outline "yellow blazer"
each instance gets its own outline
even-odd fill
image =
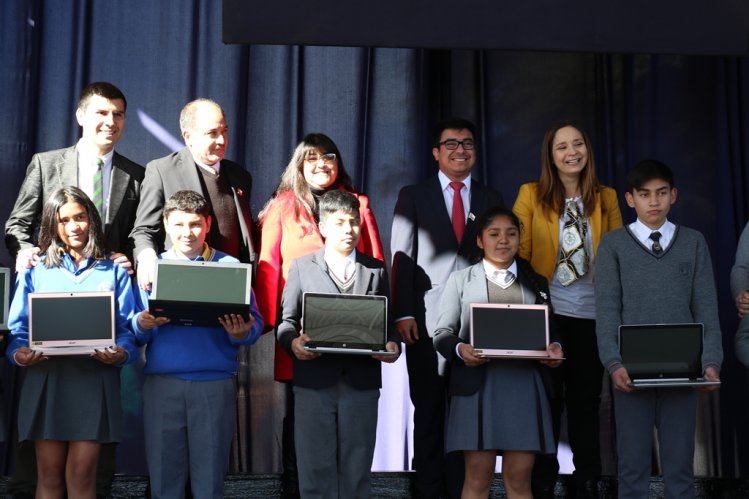
[[[545,218],[542,208],[537,195],[537,182],[529,182],[521,186],[512,211],[518,216],[522,225],[520,241],[519,255],[529,261],[536,272],[551,280],[557,263],[559,240],[559,213],[553,211],[549,213],[550,220]],[[596,198],[596,205],[589,219],[592,234],[593,252],[596,252],[602,235],[622,226],[622,218],[617,197],[615,190],[609,187],[602,187]]]

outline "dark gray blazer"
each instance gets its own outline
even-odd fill
[[[196,165],[189,149],[186,147],[167,156],[149,162],[146,168],[141,195],[134,227],[130,236],[134,239],[136,260],[142,249],[151,248],[158,253],[171,247],[171,241],[166,240],[162,218],[165,201],[173,194],[181,190],[192,190],[208,197],[207,193],[203,191]],[[221,163],[221,174],[226,175],[232,190],[237,211],[242,237],[240,255],[231,255],[246,263],[254,262],[256,254],[252,239],[252,218],[250,210],[250,198],[252,186],[252,178],[249,172],[236,163],[225,159]]]
[[[487,365],[468,367],[456,353],[456,348],[459,343],[470,343],[470,334],[469,303],[488,303],[488,295],[487,282],[482,261],[468,268],[453,273],[446,284],[441,299],[440,312],[434,336],[434,346],[450,363],[450,376],[448,390],[448,395],[469,395],[475,393],[483,383]],[[548,285],[545,278],[536,273],[529,275],[518,263],[518,279],[524,290],[524,303],[546,304],[550,306]],[[552,321],[550,325],[550,342],[560,342]],[[538,363],[544,377],[547,368]],[[550,322],[554,314],[550,309]],[[544,379],[545,384],[551,380]],[[532,278],[535,285],[530,282]]]
[[[5,241],[9,252],[14,259],[20,249],[37,245],[36,237],[44,204],[53,192],[65,186],[78,186],[78,158],[76,147],[72,147],[40,153],[33,156],[28,168],[13,209],[5,226]],[[135,219],[144,173],[143,167],[115,152],[112,161],[112,172],[108,214],[104,229],[107,250],[123,252],[132,257],[132,242],[129,238]]]
[[[291,342],[301,333],[302,297],[305,292],[339,293],[338,288],[328,273],[324,257],[324,248],[313,253],[300,257],[292,262],[283,292],[282,303],[282,321],[277,329],[277,337],[280,344],[294,361],[294,385],[312,388],[325,388],[337,383],[341,376],[345,373],[350,384],[357,389],[376,389],[381,387],[381,362],[366,356],[325,354],[315,359],[303,361],[298,360],[291,350]],[[356,258],[355,280],[353,294],[389,296],[388,278],[383,262],[357,251]],[[400,337],[394,329],[391,316],[389,318],[388,340],[400,344]]]
[[[473,178],[471,182],[471,204],[464,234],[460,245],[456,240],[439,181],[436,175],[421,183],[402,188],[395,207],[392,225],[391,242],[393,285],[393,302],[394,319],[410,316],[415,318],[420,329],[425,328],[430,335],[435,329],[442,289],[450,274],[468,266],[473,258],[478,257],[476,241],[477,230],[474,219],[489,207],[504,204],[500,193],[484,186]]]

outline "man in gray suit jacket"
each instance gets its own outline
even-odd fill
[[[129,236],[133,226],[144,174],[144,168],[113,150],[124,132],[127,102],[122,92],[109,82],[96,82],[88,85],[81,92],[76,113],[77,120],[82,129],[82,137],[75,146],[36,154],[32,158],[12,212],[5,226],[5,241],[9,252],[16,262],[16,268],[25,268],[38,262],[37,236],[43,205],[55,190],[71,185],[79,187],[93,199],[94,195],[96,169],[101,168],[101,183],[102,217],[107,250],[114,253],[113,258],[126,266],[130,265],[132,246]],[[19,447],[18,465],[8,487],[8,492],[34,494],[36,472],[33,444],[26,442]],[[109,496],[115,465],[116,443],[102,446],[97,472],[97,496]]]
[[[462,455],[450,460],[446,471],[444,458],[445,378],[438,373],[438,358],[431,339],[437,319],[442,288],[451,272],[467,267],[472,257],[477,255],[475,217],[490,206],[503,204],[501,194],[484,186],[470,176],[476,159],[474,146],[475,126],[470,121],[454,118],[439,123],[434,129],[432,153],[440,168],[438,174],[418,184],[405,187],[401,190],[395,207],[391,238],[392,266],[392,301],[396,327],[406,345],[406,354],[411,402],[414,406],[414,451],[413,466],[416,472],[416,496],[429,498],[441,496],[446,484],[448,497],[459,497],[462,486]]]
[[[35,154],[32,158],[13,209],[5,226],[5,241],[9,252],[22,268],[38,253],[36,238],[43,205],[52,193],[58,189],[69,185],[78,186],[93,199],[93,180],[98,161],[102,162],[103,192],[103,212],[101,217],[105,224],[106,247],[109,251],[131,255],[133,248],[128,236],[132,229],[144,174],[144,168],[114,151],[115,146],[122,136],[125,125],[126,99],[118,88],[108,82],[94,82],[85,87],[81,93],[76,114],[77,121],[82,128],[82,137],[75,146]]]
[[[147,167],[134,228],[131,235],[134,239],[138,281],[142,289],[148,289],[153,281],[153,269],[158,253],[171,247],[170,241],[166,241],[162,221],[164,201],[177,191],[190,190],[200,193],[210,202],[213,225],[206,242],[211,246],[235,257],[245,263],[254,263],[255,251],[252,240],[252,217],[250,211],[250,196],[252,185],[252,178],[249,172],[236,163],[223,159],[228,145],[228,129],[223,109],[216,103],[207,99],[198,99],[187,104],[180,113],[180,128],[186,147],[165,157],[150,162]]]

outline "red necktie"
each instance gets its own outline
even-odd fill
[[[454,182],[454,181],[449,184],[454,190],[452,210],[452,224],[454,232],[458,242],[460,243],[462,239],[465,227],[465,215],[463,201],[461,195],[461,190],[464,185],[462,182]]]

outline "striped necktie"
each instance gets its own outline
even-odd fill
[[[100,157],[96,159],[97,168],[94,174],[93,181],[93,192],[92,201],[99,212],[103,221],[105,219],[104,212],[104,201],[103,197],[104,193],[103,188],[103,174],[102,169],[104,162]]]

